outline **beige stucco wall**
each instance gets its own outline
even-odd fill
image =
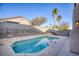
[[[49,28],[50,27],[38,26],[32,26],[39,30],[43,32],[46,32]]]
[[[75,25],[75,21],[79,21],[79,4],[78,4],[74,7],[73,14],[73,28],[70,34],[71,41],[70,42],[70,50],[74,52],[79,53],[79,28],[76,28]]]

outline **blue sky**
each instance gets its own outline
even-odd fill
[[[71,4],[65,3],[27,3],[23,4],[25,3],[21,3],[17,4],[19,3],[13,4],[7,3],[5,4],[0,4],[0,18],[12,17],[19,16],[23,16],[29,20],[31,20],[36,17],[43,16],[47,18],[47,22],[44,24],[42,25],[47,26],[49,26],[51,23],[53,26],[54,19],[52,15],[52,11],[54,8],[58,8],[59,12],[59,15],[63,16],[62,17],[61,23],[63,21],[69,22],[68,23],[70,24],[70,28],[73,28],[71,27],[72,25],[72,20],[73,8],[73,4],[69,3]]]

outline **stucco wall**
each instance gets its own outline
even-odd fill
[[[70,42],[70,51],[74,52],[79,54],[79,27],[76,27],[75,24],[76,21],[79,21],[79,4],[77,2],[74,7],[73,14],[73,20],[72,18],[73,22],[73,28],[70,34],[71,41]]]
[[[46,32],[49,28],[50,27],[38,26],[32,26],[43,32]]]

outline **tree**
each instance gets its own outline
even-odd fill
[[[60,26],[61,31],[69,30],[69,24],[67,22],[63,22]]]
[[[52,16],[54,16],[54,31],[55,29],[56,24],[56,20],[58,13],[58,9],[56,8],[54,8],[52,12]]]
[[[30,21],[32,25],[38,25],[39,26],[46,22],[46,18],[42,16],[41,17],[37,17],[31,21]]]
[[[60,14],[57,18],[58,24],[58,30],[60,30],[60,22],[62,18]]]

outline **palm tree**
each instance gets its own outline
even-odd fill
[[[57,18],[58,24],[58,30],[60,30],[60,22],[62,18],[60,14]]]
[[[56,20],[58,13],[58,9],[56,8],[54,8],[52,12],[52,16],[54,16],[54,29],[55,31],[56,24]]]

